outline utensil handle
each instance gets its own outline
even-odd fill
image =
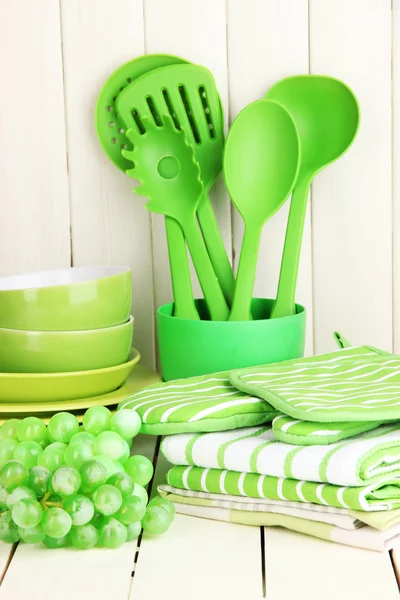
[[[191,320],[199,320],[200,318],[195,305],[192,291],[189,265],[185,240],[182,229],[177,221],[170,217],[166,217],[165,220],[168,248],[172,284],[174,299],[174,316],[179,318]]]
[[[211,262],[223,293],[228,305],[231,306],[235,288],[235,280],[232,269],[222,238],[211,202],[206,191],[198,204],[197,213],[200,226]]]
[[[277,295],[271,313],[271,318],[277,318],[287,316],[294,315],[296,311],[295,304],[295,295],[299,264],[301,248],[310,182],[309,177],[304,177],[302,180],[298,181],[294,189],[291,200],[281,265],[280,272]]]
[[[229,319],[231,321],[243,321],[252,319],[251,312],[251,304],[257,264],[258,254],[260,244],[262,227],[250,227],[247,225],[244,233],[240,256],[236,281],[236,287],[234,295],[232,308]]]
[[[184,232],[197,274],[210,315],[212,321],[227,321],[229,314],[229,310],[215,273],[202,236],[195,219],[191,220],[186,220],[181,224]]]

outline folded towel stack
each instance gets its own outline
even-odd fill
[[[389,550],[400,538],[400,358],[368,347],[355,347],[315,357],[156,385],[125,401],[125,407],[130,406],[141,414],[146,431],[165,435],[161,448],[167,460],[174,465],[167,474],[167,484],[159,486],[159,492],[174,502],[178,512],[195,516],[252,525],[281,526],[335,542],[380,551]]]

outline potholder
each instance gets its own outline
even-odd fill
[[[248,395],[236,389],[229,381],[228,372],[221,372],[215,374],[176,380],[151,386],[126,398],[119,404],[118,409],[122,408],[135,410],[140,415],[142,422],[141,432],[156,435],[166,435],[180,433],[222,431],[261,424],[269,422],[277,415],[277,411],[270,405],[262,399]]]
[[[279,415],[272,421],[272,431],[275,438],[282,442],[294,445],[312,446],[313,445],[327,445],[348,438],[353,437],[361,433],[377,428],[382,422],[367,421],[357,422],[341,422],[319,423],[308,421],[297,420],[285,415]]]
[[[334,352],[312,357],[233,371],[230,375],[230,381],[239,390],[264,399],[282,413],[297,419],[316,422],[373,421],[389,421],[400,419],[400,357],[372,348],[364,346],[345,348]]]

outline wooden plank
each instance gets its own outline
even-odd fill
[[[268,600],[280,600],[284,598],[294,598],[312,600],[338,600],[374,600],[379,597],[388,600],[398,600],[398,590],[388,553],[381,553],[340,545],[281,529],[265,528],[266,579],[266,596]]]
[[[71,194],[73,261],[75,265],[94,264],[122,264],[131,266],[133,272],[135,329],[134,344],[141,352],[144,365],[154,367],[153,332],[153,285],[150,216],[144,205],[146,200],[132,194],[133,182],[110,162],[103,152],[96,137],[94,125],[94,111],[97,95],[101,87],[110,74],[120,65],[144,52],[142,1],[120,0],[111,11],[108,0],[63,0],[61,4],[67,120],[67,131]]]
[[[392,87],[392,95],[393,159],[393,210],[392,217],[393,239],[393,321],[394,353],[400,353],[400,0],[393,0],[392,7],[392,74],[393,78]]]
[[[308,72],[308,0],[271,0],[267,3],[263,0],[230,0],[227,5],[230,118],[231,121],[245,105],[264,96],[268,89],[277,81],[290,75]],[[258,265],[255,289],[255,295],[274,298],[276,292],[287,219],[289,203],[287,203],[264,227]],[[310,214],[306,219],[301,258],[296,300],[306,306],[308,312],[306,354],[312,354],[313,346],[312,336],[313,326],[311,237]],[[240,217],[235,211],[233,220],[234,226],[234,246],[235,262],[238,262],[243,232],[243,225]]]
[[[0,153],[1,167],[0,190],[0,219],[2,226],[0,241],[0,275],[70,266],[69,213],[61,49],[59,19],[59,4],[50,0],[39,0],[33,3],[22,0],[10,2],[0,2],[0,41],[2,93],[0,97]]]
[[[98,600],[126,600],[131,586],[131,575],[137,548],[136,542],[130,542],[115,550],[95,549],[82,552],[72,549],[49,550],[39,545],[20,544],[9,567],[0,589],[0,598],[6,600],[20,600],[28,597],[32,600],[53,600],[55,596],[60,600],[69,600],[73,598],[94,598]],[[157,437],[140,435],[135,438],[132,450],[134,454],[142,454],[153,460]],[[0,565],[3,558],[0,553]],[[0,551],[5,546],[1,544]]]
[[[347,155],[317,176],[313,188],[313,215],[314,307],[316,352],[322,352],[331,348],[331,330],[338,329],[355,344],[367,343],[388,350],[392,350],[392,263],[391,116],[391,3],[380,0],[335,0],[310,0],[310,27],[311,71],[337,77],[350,85],[359,99],[361,110],[361,125],[357,139]]]
[[[262,588],[260,538],[259,528],[243,526],[180,515],[176,515],[170,529],[164,536],[152,539],[143,537],[130,597],[131,600],[148,598],[150,589],[152,598],[162,597],[166,600],[199,600],[207,597],[233,600],[254,599],[262,598]]]
[[[209,68],[214,75],[223,104],[226,111],[228,103],[226,45],[225,0],[193,0],[186,2],[179,0],[171,0],[164,2],[157,0],[145,0],[145,32],[147,53],[166,53],[176,55]],[[152,225],[154,248],[154,273],[156,306],[172,301],[172,295],[165,232],[164,219],[158,215],[152,215]],[[210,194],[227,252],[230,257],[232,252],[230,204],[220,176]],[[196,277],[192,276],[193,288],[197,298],[202,296]]]

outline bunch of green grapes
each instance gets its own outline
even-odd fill
[[[142,529],[149,534],[158,535],[166,532],[174,516],[174,505],[168,500],[157,496],[149,502],[145,486],[152,478],[154,465],[145,457],[140,455],[130,456],[130,447],[141,426],[140,416],[135,411],[121,410],[113,414],[106,407],[92,407],[84,414],[82,428],[73,414],[62,412],[54,415],[47,426],[38,418],[10,419],[0,427],[0,540],[11,543],[21,540],[27,543],[42,543],[49,548],[68,546],[86,550],[95,546],[115,548],[138,537]]]

